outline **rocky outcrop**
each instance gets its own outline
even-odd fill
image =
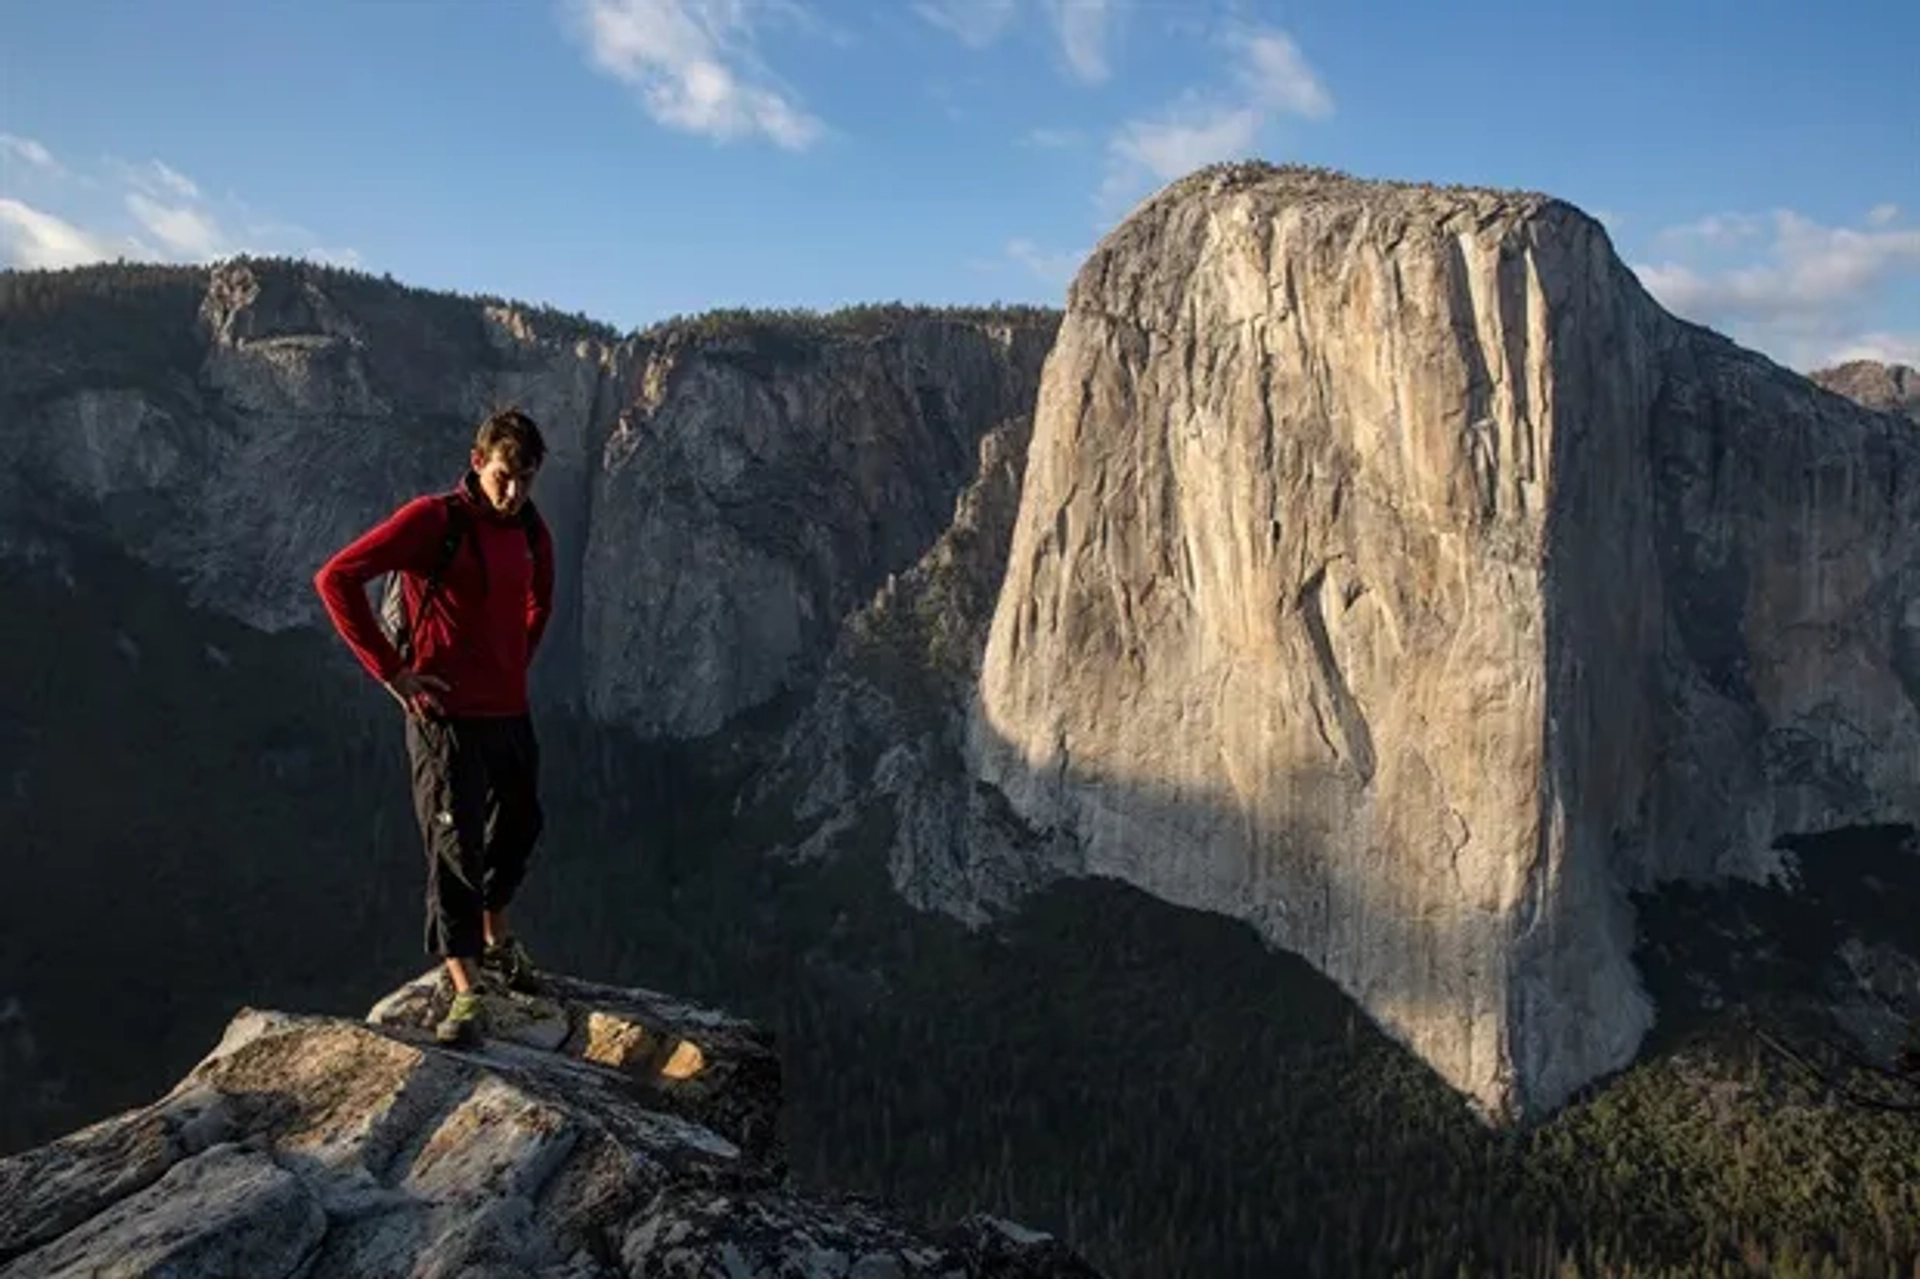
[[[1099,246],[1078,276],[1042,384],[1019,519],[984,661],[969,746],[975,770],[1041,831],[1072,837],[1079,872],[1123,878],[1172,901],[1235,915],[1314,962],[1491,1116],[1538,1113],[1632,1056],[1652,1012],[1633,971],[1626,888],[1677,875],[1767,874],[1777,834],[1916,812],[1920,733],[1914,665],[1919,457],[1912,434],[1663,311],[1618,260],[1598,223],[1545,196],[1366,182],[1316,171],[1249,165],[1204,170],[1153,197]]]
[[[213,1051],[160,1100],[0,1162],[0,1275],[7,1279],[85,1273],[260,1276],[537,1275],[577,1279],[631,1275],[815,1276],[842,1279],[915,1276],[1092,1276],[1095,1272],[1051,1237],[984,1214],[936,1231],[910,1228],[870,1200],[804,1194],[786,1181],[777,1155],[778,1065],[767,1038],[748,1023],[647,992],[561,980],[541,999],[495,996],[491,1036],[476,1049],[442,1049],[426,1031],[447,999],[443,977],[430,975],[383,1000],[363,1023],[243,1009]]]
[[[1871,408],[1901,414],[1920,423],[1920,371],[1905,365],[1866,360],[1855,360],[1812,372],[1808,378],[1827,389]]]

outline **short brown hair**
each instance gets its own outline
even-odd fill
[[[476,434],[474,446],[482,455],[491,456],[496,449],[504,449],[514,465],[531,469],[538,468],[545,459],[546,447],[542,433],[533,419],[517,407],[509,407],[493,413],[480,424]]]

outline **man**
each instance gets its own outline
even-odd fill
[[[463,480],[452,492],[417,497],[336,553],[316,574],[313,582],[335,627],[353,654],[404,708],[414,802],[427,856],[426,950],[445,962],[456,995],[435,1033],[443,1043],[472,1043],[481,1030],[478,983],[488,971],[516,990],[538,989],[527,953],[508,927],[506,915],[544,821],[538,791],[538,745],[530,718],[527,671],[550,616],[554,565],[549,531],[528,497],[546,452],[535,421],[517,409],[506,409],[480,423]],[[388,573],[399,573],[405,623],[397,646],[378,624],[364,584]]]

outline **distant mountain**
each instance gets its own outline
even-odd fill
[[[1868,360],[1857,360],[1812,372],[1808,377],[1816,383],[1868,407],[1903,414],[1920,423],[1920,371],[1906,365]]]

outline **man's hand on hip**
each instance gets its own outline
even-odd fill
[[[450,686],[438,677],[403,670],[384,686],[410,715],[421,719],[427,714],[439,714],[442,709],[436,694],[450,691]]]

